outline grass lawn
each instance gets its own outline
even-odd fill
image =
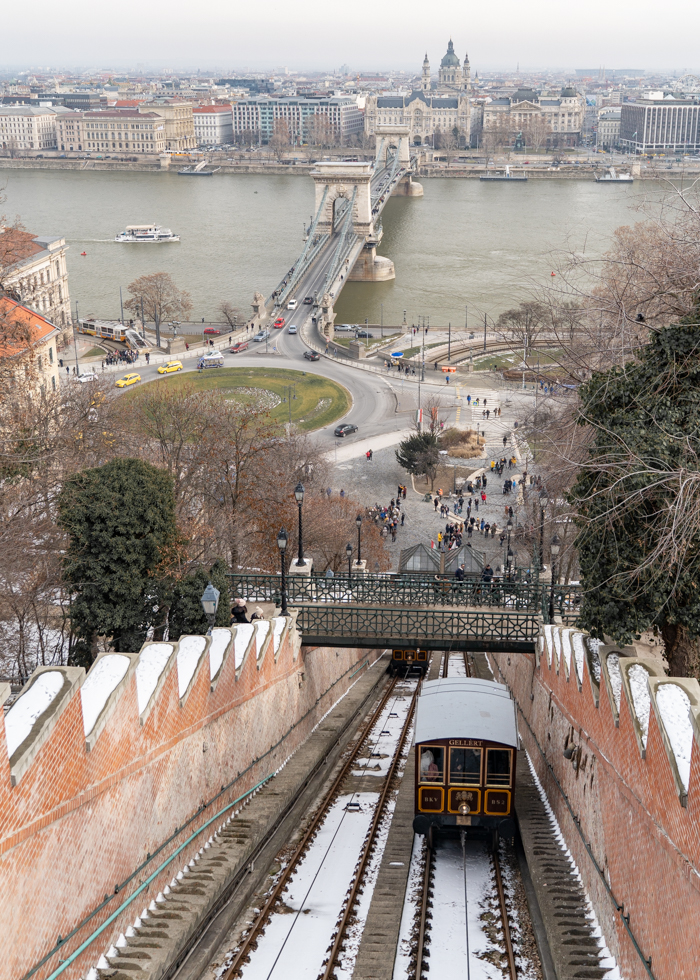
[[[94,346],[87,351],[87,352],[80,355],[80,357],[102,357],[106,356],[106,350],[103,348]]]
[[[196,390],[221,390],[230,398],[250,398],[253,389],[270,392],[280,400],[271,411],[271,417],[283,423],[289,420],[290,403],[288,386],[293,385],[291,404],[291,419],[300,429],[310,431],[332,423],[347,412],[351,404],[351,396],[344,387],[324,377],[295,370],[241,367],[237,368],[208,369],[200,373],[190,372],[165,375],[148,384],[167,384],[172,387],[183,389],[193,385]],[[132,389],[131,396],[148,386],[144,385],[137,389]]]
[[[405,358],[409,358],[421,353],[422,346],[416,346],[405,349],[403,353]],[[425,345],[425,350],[427,351],[431,348],[442,346],[447,346],[447,341],[439,341],[431,343]]]

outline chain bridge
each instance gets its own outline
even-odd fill
[[[411,645],[417,648],[462,651],[533,652],[542,624],[552,621],[551,613],[564,624],[575,622],[582,596],[577,586],[551,586],[547,583],[535,584],[501,582],[494,584],[425,577],[339,576],[332,579],[291,575],[285,588],[289,607],[297,611],[297,623],[304,645],[379,648]],[[282,588],[280,575],[230,575],[231,595],[252,602],[268,601],[281,606]]]
[[[381,214],[391,195],[419,196],[423,193],[421,185],[412,181],[413,165],[410,150],[408,127],[393,126],[378,129],[376,154],[373,162],[343,161],[322,161],[310,172],[315,184],[315,214],[306,230],[304,246],[299,257],[267,299],[257,293],[253,306],[260,325],[269,317],[276,317],[293,300],[308,313],[324,336],[331,337],[334,317],[333,304],[346,281],[382,281],[394,278],[394,266],[389,259],[375,254],[382,237]]]

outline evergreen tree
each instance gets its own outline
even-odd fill
[[[397,461],[401,467],[413,475],[427,475],[432,485],[436,476],[439,457],[437,437],[429,432],[413,434],[401,442],[395,453]]]
[[[700,466],[700,318],[697,313],[652,335],[634,363],[597,374],[582,388],[579,424],[591,427],[588,457],[569,496],[577,511],[579,561],[585,588],[580,623],[601,638],[605,632],[621,643],[630,643],[644,631],[655,627],[662,635],[672,676],[700,676]]]
[[[64,557],[64,577],[74,590],[71,611],[71,629],[78,639],[72,661],[88,667],[97,653],[97,636],[109,636],[115,651],[136,652],[156,622],[159,589],[158,568],[169,546],[177,540],[172,477],[148,463],[134,459],[116,459],[100,467],[81,471],[66,481],[58,497],[59,524],[69,535],[69,544]]]
[[[187,634],[206,634],[209,626],[201,604],[201,597],[209,581],[220,591],[220,596],[215,625],[220,626],[229,626],[231,617],[228,579],[227,575],[228,569],[223,560],[218,560],[208,571],[202,566],[174,584],[169,617],[169,638],[176,641],[181,636]]]

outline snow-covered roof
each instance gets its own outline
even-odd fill
[[[517,748],[518,740],[515,704],[505,686],[492,681],[486,681],[473,678],[447,678],[424,683],[416,708],[414,744],[449,738],[470,739],[497,742]]]

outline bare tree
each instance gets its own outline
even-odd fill
[[[222,301],[218,307],[218,313],[222,316],[224,321],[229,325],[231,332],[237,328],[240,317],[240,312],[239,308],[235,307],[228,301]]]
[[[284,153],[289,147],[291,143],[291,136],[288,123],[285,119],[279,118],[274,120],[273,134],[270,140],[270,145],[279,160],[283,158]]]
[[[538,302],[528,301],[519,304],[518,308],[506,311],[499,316],[497,323],[497,329],[501,337],[511,343],[516,348],[522,349],[526,355],[543,331],[548,317],[548,309],[546,305]]]
[[[192,308],[189,292],[177,288],[169,273],[161,272],[140,277],[132,282],[127,287],[131,295],[124,305],[136,316],[140,318],[142,308],[145,318],[154,322],[156,334],[156,345],[160,348],[160,326],[163,320],[186,318]]]

